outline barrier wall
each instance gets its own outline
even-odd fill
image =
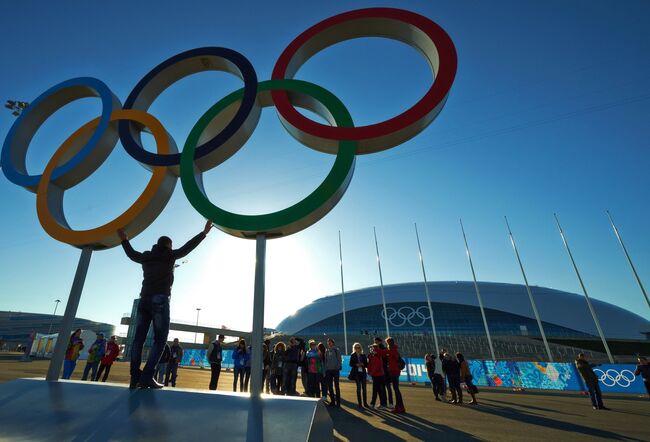
[[[572,391],[587,391],[583,381],[574,364],[568,363],[518,362],[510,361],[468,360],[473,378],[473,382],[478,386],[517,388],[527,388]],[[593,369],[600,378],[600,388],[605,393],[646,393],[641,377],[634,376],[636,365],[626,364],[602,364]],[[400,382],[411,382],[422,383],[429,382],[424,359],[420,358],[405,358],[406,366],[400,377]],[[205,349],[194,349],[185,351],[181,366],[200,366],[209,368]],[[224,350],[222,368],[233,368],[232,350]],[[350,371],[349,356],[343,356],[343,368],[340,376],[345,379]]]

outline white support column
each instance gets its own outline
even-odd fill
[[[253,315],[253,322],[252,337],[250,345],[252,346],[250,391],[251,397],[256,398],[261,397],[262,387],[263,354],[262,349],[264,320],[265,288],[265,267],[266,245],[266,235],[259,233],[256,237],[256,252],[255,275]]]

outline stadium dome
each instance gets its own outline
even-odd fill
[[[485,336],[485,331],[473,282],[455,281],[449,282],[429,282],[428,286],[437,333],[441,336]],[[491,336],[514,336],[541,337],[524,284],[478,282]],[[547,336],[561,338],[589,338],[598,337],[597,330],[586,303],[584,296],[544,287],[532,286],[531,289]],[[385,285],[384,291],[391,334],[410,333],[431,333],[431,323],[423,282]],[[342,305],[341,294],[318,299],[303,307],[279,323],[275,329],[284,333],[304,336],[339,335],[343,334]],[[384,334],[385,322],[380,287],[371,287],[347,292],[345,298],[348,335]],[[614,305],[592,298],[592,304],[607,338],[641,340],[650,330],[650,322],[636,314]]]

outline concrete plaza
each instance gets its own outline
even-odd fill
[[[333,440],[352,441],[443,440],[505,440],[512,441],[617,440],[650,441],[650,400],[646,397],[618,395],[605,395],[605,403],[611,411],[597,411],[592,409],[588,398],[574,393],[532,391],[516,392],[504,389],[481,389],[478,406],[457,406],[434,401],[431,390],[422,386],[403,385],[402,389],[408,414],[393,415],[389,412],[359,409],[356,404],[355,385],[342,379],[342,408],[329,410],[335,429]],[[44,377],[48,361],[20,362],[12,358],[0,356],[0,382],[23,377]],[[177,387],[206,390],[209,382],[209,370],[184,368],[179,371]],[[109,381],[123,383],[128,382],[128,363],[117,362],[111,371]],[[233,378],[231,372],[222,372],[218,390],[231,391]],[[86,361],[80,361],[71,379],[79,379]]]

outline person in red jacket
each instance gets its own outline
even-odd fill
[[[119,355],[120,351],[118,344],[116,342],[116,336],[112,336],[107,344],[106,351],[101,361],[99,369],[97,375],[92,381],[97,381],[101,376],[104,371],[104,374],[101,382],[106,382],[112,365]]]
[[[399,379],[401,370],[399,366],[399,361],[401,357],[398,350],[398,347],[395,343],[393,338],[387,337],[385,341],[387,345],[387,349],[385,351],[388,361],[388,367],[391,381],[393,388],[396,401],[395,407],[393,410],[394,413],[403,413],[406,411],[404,405],[402,396],[399,387]]]
[[[380,409],[387,408],[386,393],[384,386],[385,375],[383,367],[383,356],[380,354],[381,350],[378,344],[374,344],[369,347],[370,351],[368,357],[368,373],[372,378],[373,383],[372,390],[372,397],[370,407],[374,407],[376,409]],[[377,396],[379,396],[380,404],[376,405]]]

